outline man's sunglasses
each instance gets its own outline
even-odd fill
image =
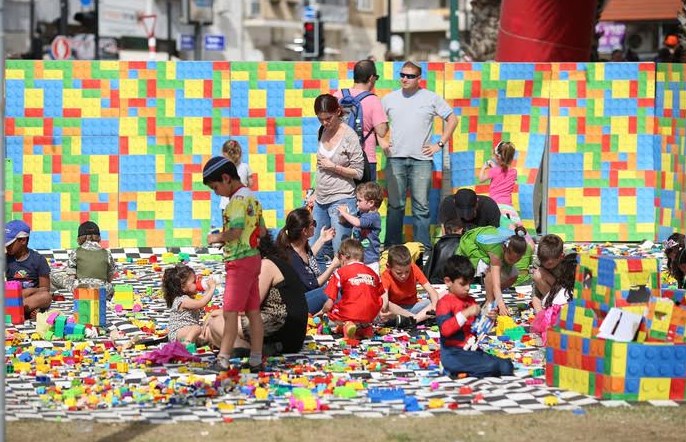
[[[414,79],[415,79],[420,76],[417,74],[412,74],[402,73],[402,72],[399,74],[401,78]]]

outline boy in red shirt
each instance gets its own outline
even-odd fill
[[[332,322],[332,331],[342,333],[349,339],[373,336],[373,330],[371,325],[381,310],[385,312],[388,308],[388,299],[379,277],[374,270],[361,262],[364,255],[364,249],[359,241],[349,238],[342,242],[338,252],[341,267],[333,273],[324,291],[328,298],[322,309],[322,313],[328,313],[328,317]]]
[[[464,350],[464,346],[472,335],[472,324],[481,312],[481,308],[470,295],[469,290],[475,271],[469,259],[463,256],[455,255],[448,259],[444,268],[444,280],[449,292],[438,301],[436,312],[436,317],[440,332],[441,360],[444,369],[452,375],[463,373],[468,376],[480,378],[484,377],[512,375],[514,370],[511,360],[501,358],[485,353],[479,349],[475,351]],[[494,320],[496,311],[494,310],[488,313]]]
[[[430,316],[429,312],[435,309],[439,296],[422,271],[412,260],[410,250],[405,245],[394,245],[388,249],[388,262],[387,269],[382,273],[381,280],[384,287],[388,293],[390,313],[401,317],[390,319],[396,322],[395,326],[411,325],[408,323],[425,321]],[[417,295],[417,288],[418,284],[426,290],[429,296],[430,300],[419,301]],[[402,318],[412,318],[408,321]]]

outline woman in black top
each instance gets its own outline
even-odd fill
[[[338,261],[336,257],[325,271],[321,273],[315,256],[325,243],[332,240],[335,234],[334,228],[322,229],[318,239],[310,249],[308,241],[314,234],[317,226],[309,210],[303,207],[295,209],[288,214],[284,228],[279,233],[277,237],[277,247],[285,253],[291,266],[307,289],[306,296],[309,312],[315,314],[320,311],[327,298],[324,294],[323,289],[330,276],[338,266]]]
[[[262,301],[260,310],[264,326],[264,340],[263,355],[268,356],[280,353],[295,353],[301,350],[306,333],[308,316],[307,304],[304,296],[305,288],[282,251],[275,247],[269,235],[261,238],[259,247],[262,258],[259,282],[260,297]],[[217,346],[221,341],[224,325],[223,315],[220,310],[214,310],[206,322],[205,335],[210,343]],[[233,348],[250,348],[250,338],[247,318],[241,317],[239,321],[239,334]]]

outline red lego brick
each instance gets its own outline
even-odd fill
[[[670,391],[669,399],[679,401],[683,401],[685,397],[686,385],[686,379],[680,378],[671,378]]]

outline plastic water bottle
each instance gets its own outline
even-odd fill
[[[217,227],[211,227],[210,233],[213,234],[217,234],[221,233],[221,229],[220,229]],[[221,248],[223,245],[223,243],[212,243],[211,242],[210,247]]]
[[[216,287],[221,283],[222,276],[218,274],[213,274],[208,276],[198,275],[196,277],[196,289],[199,291],[206,291],[208,287],[209,280],[214,280],[215,284],[215,293],[216,291]]]

